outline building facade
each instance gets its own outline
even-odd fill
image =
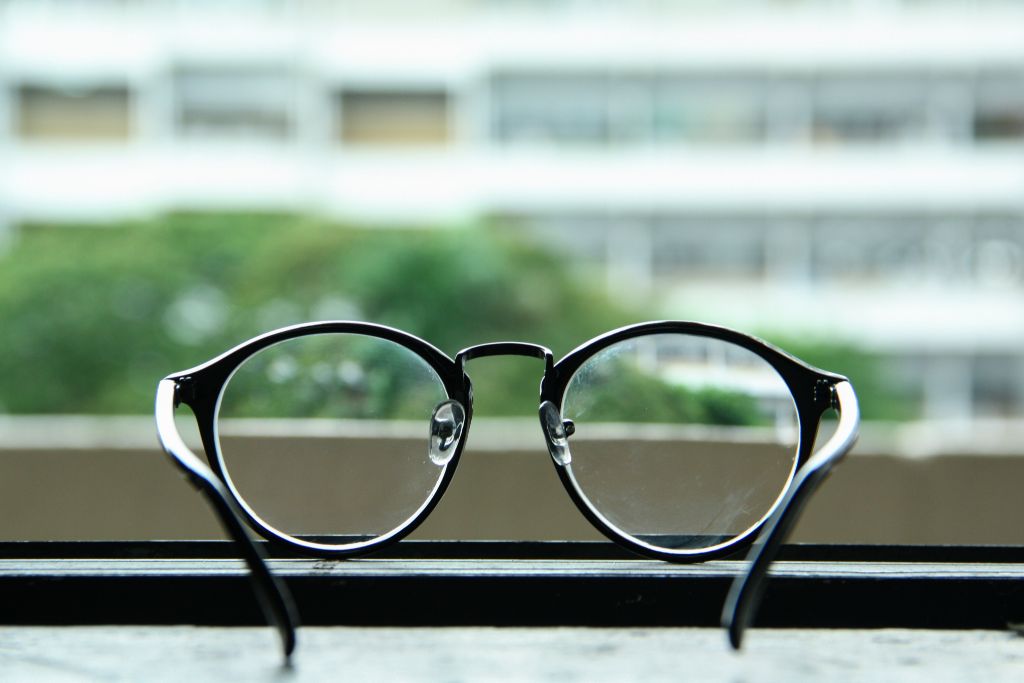
[[[652,303],[667,317],[694,317],[793,337],[838,339],[892,359],[904,382],[923,397],[926,418],[1024,415],[1024,7],[1018,3],[758,1],[725,3],[433,0],[426,2],[196,2],[141,0],[0,2],[0,222],[9,231],[30,222],[105,222],[173,210],[261,209],[311,212],[361,224],[434,226],[483,221],[542,240],[565,254],[567,265],[600,272],[609,289],[624,300]]]

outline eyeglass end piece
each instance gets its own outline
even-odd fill
[[[727,619],[723,625],[726,629],[729,642],[733,650],[739,652],[742,648],[742,643],[744,632],[744,630],[736,620]]]
[[[292,656],[295,650],[297,643],[296,635],[293,628],[282,628],[280,631],[282,640],[282,644],[284,659],[284,666],[291,668]]]

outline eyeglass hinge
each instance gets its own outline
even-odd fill
[[[178,408],[182,403],[191,404],[195,397],[195,385],[191,377],[183,377],[175,380],[174,407]]]
[[[814,401],[822,410],[826,410],[830,408],[836,409],[838,405],[833,383],[825,379],[818,379],[814,388]]]
[[[836,390],[836,385],[831,383],[830,388],[830,398],[831,408],[838,412],[840,411],[840,401],[838,392]]]

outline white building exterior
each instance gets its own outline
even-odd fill
[[[656,302],[666,317],[696,317],[756,330],[836,338],[900,359],[907,381],[924,391],[927,416],[1024,414],[1024,4],[1009,2],[529,2],[525,1],[327,2],[16,1],[0,1],[0,223],[109,221],[178,209],[266,209],[311,212],[359,223],[437,225],[485,220],[535,234],[564,252],[571,264],[603,268],[609,287],[625,298]]]

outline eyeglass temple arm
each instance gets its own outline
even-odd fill
[[[833,467],[855,445],[859,424],[859,406],[852,385],[846,381],[841,381],[833,386],[834,405],[839,413],[839,421],[835,433],[806,463],[797,473],[795,481],[775,512],[767,522],[765,530],[753,546],[748,556],[750,562],[747,570],[733,581],[723,609],[722,623],[728,632],[730,642],[735,650],[740,648],[745,630],[751,623],[761,600],[768,569],[779,549],[798,519],[802,508]]]
[[[216,513],[223,527],[238,547],[248,567],[257,599],[268,622],[276,628],[280,636],[286,663],[296,646],[296,612],[292,598],[285,585],[272,574],[265,562],[263,553],[251,540],[245,530],[237,507],[223,483],[202,460],[191,451],[181,438],[174,423],[174,413],[176,406],[176,381],[165,378],[159,383],[156,396],[156,418],[158,437],[162,447],[176,465],[186,474],[189,481],[202,492]]]

